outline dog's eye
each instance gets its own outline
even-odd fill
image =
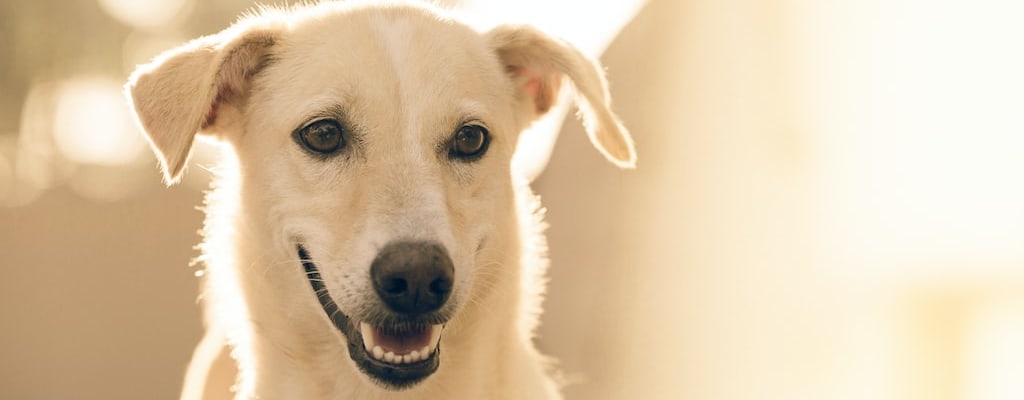
[[[318,154],[327,155],[335,152],[344,147],[345,143],[342,127],[337,121],[326,119],[314,122],[300,129],[296,132],[297,136],[303,147],[310,151]]]
[[[474,161],[482,156],[487,149],[490,139],[487,129],[479,125],[472,124],[462,126],[456,133],[452,141],[450,155],[451,158],[458,159],[465,161]]]

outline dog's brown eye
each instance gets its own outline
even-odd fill
[[[479,125],[465,125],[460,128],[453,139],[450,155],[453,158],[460,159],[466,161],[473,161],[481,157],[487,149],[489,142],[489,133],[485,128]]]
[[[303,147],[312,152],[324,155],[328,155],[337,151],[344,147],[345,143],[342,128],[338,122],[334,120],[319,120],[303,127],[297,132],[297,136]]]

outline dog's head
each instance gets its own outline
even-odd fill
[[[275,318],[292,322],[288,327],[296,336],[316,336],[300,331],[326,331],[346,342],[349,356],[372,380],[389,388],[406,388],[435,372],[440,363],[439,340],[445,323],[457,321],[460,310],[489,296],[509,296],[505,287],[519,285],[510,254],[519,252],[511,161],[520,132],[554,105],[564,77],[572,82],[587,130],[594,145],[615,165],[632,166],[635,156],[631,140],[610,110],[605,80],[599,66],[572,47],[525,26],[502,26],[480,33],[422,6],[325,5],[283,12],[270,11],[170,51],[138,69],[127,86],[136,114],[162,164],[167,182],[179,179],[197,133],[225,141],[237,156],[240,185],[238,255],[254,265],[238,265],[254,321]]]

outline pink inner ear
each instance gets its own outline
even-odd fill
[[[218,108],[220,104],[232,98],[237,90],[233,87],[231,82],[226,81],[220,83],[218,86],[218,90],[213,102],[210,105],[204,117],[204,122],[202,126],[203,128],[213,125],[216,121]]]
[[[220,97],[218,94],[213,103],[209,107],[205,115],[203,124],[202,125],[203,128],[207,127],[211,125],[216,121],[216,117],[217,105],[220,101]]]
[[[224,61],[216,77],[217,81],[216,86],[217,92],[204,117],[203,127],[207,127],[216,123],[219,107],[225,103],[235,101],[237,97],[245,93],[249,85],[249,81],[256,72],[265,65],[263,59],[269,46],[273,41],[265,40],[263,41],[254,41],[243,45],[231,52]]]
[[[536,68],[530,68],[519,66],[512,66],[508,68],[509,73],[514,77],[520,86],[519,90],[528,98],[532,99],[537,113],[540,114],[546,113],[553,105],[555,101],[560,82],[560,76],[557,72],[547,71]]]

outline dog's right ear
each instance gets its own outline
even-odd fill
[[[173,184],[178,180],[187,161],[195,136],[199,132],[215,134],[237,121],[241,101],[248,92],[250,79],[269,61],[272,48],[282,30],[275,26],[245,26],[240,24],[214,35],[203,37],[161,54],[150,63],[138,66],[125,87],[138,121],[161,163],[166,184]]]
[[[633,142],[628,132],[612,111],[607,83],[600,65],[569,44],[553,38],[532,27],[519,25],[501,25],[486,33],[486,38],[497,54],[517,89],[517,99],[531,121],[549,112],[557,100],[563,77],[569,78],[576,90],[576,100],[586,130],[592,144],[612,163],[623,168],[635,168],[636,156]]]

